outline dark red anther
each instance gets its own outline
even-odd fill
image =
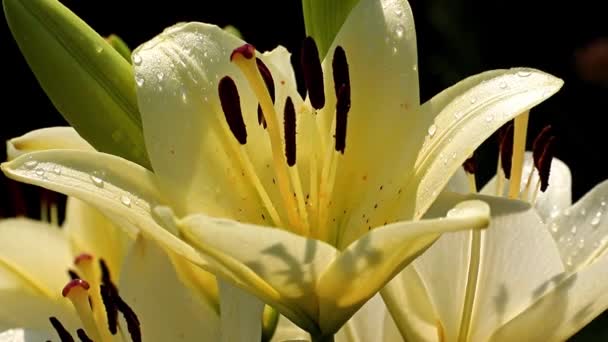
[[[88,290],[90,287],[89,283],[84,280],[80,279],[76,279],[69,281],[67,285],[63,288],[62,293],[63,297],[69,296],[68,295],[72,289],[79,287],[85,289],[83,290]]]
[[[502,169],[506,178],[509,179],[511,174],[512,161],[513,149],[513,131],[514,127],[513,123],[509,123],[502,132],[502,137],[499,148],[500,152],[501,163]]]
[[[61,341],[62,342],[74,342],[74,340],[70,333],[69,333],[61,323],[56,317],[49,317],[50,322],[57,333]]]
[[[74,258],[74,264],[77,265],[82,262],[89,261],[93,260],[93,256],[89,254],[85,253],[83,253]]]
[[[122,313],[125,320],[127,324],[127,328],[133,342],[141,342],[142,340],[140,322],[137,316],[130,306],[119,296],[117,298],[116,305],[117,309]]]
[[[108,329],[114,336],[117,332],[118,318],[118,310],[115,303],[114,296],[115,288],[111,285],[102,284],[100,287],[100,294],[106,311],[106,315],[108,322]]]
[[[347,84],[343,84],[337,93],[336,114],[335,141],[335,150],[343,154],[345,150],[347,127],[348,113],[350,109],[350,90]]]
[[[473,155],[471,157],[465,160],[463,164],[464,171],[470,174],[475,174],[477,167],[476,161]]]
[[[550,134],[551,130],[551,125],[546,125],[537,136],[533,142],[532,148],[534,165],[539,170],[539,161],[542,155],[546,145],[551,136]]]
[[[555,137],[551,135],[547,140],[545,144],[544,149],[539,159],[538,166],[538,170],[541,184],[539,189],[543,192],[548,188],[549,182],[550,172],[552,160],[554,155],[554,151]]]
[[[317,47],[315,42],[311,36],[305,38],[302,44],[300,61],[305,84],[310,102],[314,109],[321,109],[325,104],[324,84],[323,73]]]
[[[274,104],[275,98],[275,88],[274,83],[271,72],[261,59],[257,58],[256,59],[256,64],[268,91],[270,95],[272,101]]]
[[[285,104],[284,115],[284,125],[285,147],[285,153],[288,166],[292,167],[296,162],[296,117],[294,105],[290,97],[288,96]]]
[[[89,338],[85,331],[81,328],[77,330],[77,335],[79,338],[81,342],[93,342],[93,340]]]
[[[342,85],[346,85],[348,92],[349,103],[350,101],[350,80],[348,67],[348,63],[346,57],[345,51],[341,46],[337,46],[335,50],[332,62],[333,76],[335,92],[336,96],[338,96]]]
[[[231,131],[239,143],[243,145],[247,143],[247,133],[241,110],[240,99],[235,82],[228,76],[226,76],[220,80],[218,90],[221,104],[226,120]]]
[[[255,54],[255,48],[253,45],[249,44],[245,44],[241,46],[234,49],[231,54],[230,58],[231,62],[237,55],[242,55],[244,58],[249,59],[253,58]]]
[[[258,103],[257,111],[258,117],[258,124],[262,126],[265,130],[267,127],[267,123],[261,107]]]

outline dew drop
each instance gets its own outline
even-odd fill
[[[570,231],[572,234],[576,234],[577,230],[577,228],[574,224],[574,227],[573,225]]]
[[[53,168],[53,172],[57,175],[60,175],[62,170],[60,166],[56,166]]]
[[[41,177],[45,175],[45,170],[43,168],[39,168],[35,170],[36,175]]]
[[[144,78],[137,76],[136,75],[135,81],[136,79],[136,83],[139,87],[143,86],[145,81]]]
[[[499,84],[499,88],[502,89],[506,89],[507,87],[507,85],[505,81],[501,81]]]
[[[90,176],[90,178],[94,185],[98,187],[102,187],[104,186],[104,182],[103,177],[102,179],[103,174],[97,171],[94,171]]]
[[[553,233],[557,233],[559,229],[559,227],[556,223],[552,223],[551,226],[551,230]]]
[[[140,55],[138,54],[133,54],[133,63],[137,66],[141,65],[142,61],[142,59]]]
[[[523,77],[527,77],[531,75],[531,72],[527,71],[518,71],[517,74],[518,76]]]
[[[402,38],[404,33],[404,27],[400,24],[396,26],[395,33],[396,34],[398,38]]]
[[[492,122],[494,119],[494,114],[490,114],[492,113],[488,114],[485,118],[485,121],[488,123]]]
[[[395,55],[396,53],[397,55],[398,49],[395,45],[392,49],[392,53]]]
[[[600,223],[602,214],[601,212],[597,212],[595,216],[592,219],[590,223],[592,227],[597,227]]]
[[[432,124],[428,129],[428,135],[431,137],[433,137],[437,130],[437,126],[434,124]]]
[[[397,17],[401,17],[403,13],[402,9],[400,8],[396,8],[394,12]]]
[[[418,65],[416,64],[414,64],[412,68],[413,71],[417,71],[418,69]]]
[[[131,199],[126,195],[122,195],[120,198],[121,203],[127,207],[130,207],[131,205]]]
[[[569,256],[566,263],[568,265],[566,266],[571,266],[573,265],[572,258],[573,257]]]
[[[463,113],[459,111],[454,113],[454,118],[457,119],[457,120],[462,118],[463,117]]]
[[[185,90],[182,90],[181,93],[181,99],[183,103],[187,103],[188,101],[188,99],[187,94]]]
[[[97,54],[98,53],[102,53],[104,49],[103,48],[102,46],[98,46],[96,49]]]
[[[30,170],[34,168],[38,165],[38,162],[34,160],[29,160],[24,163],[25,168],[30,169]]]
[[[600,204],[602,207],[606,207],[607,203],[605,200],[602,200]]]
[[[584,239],[580,239],[578,242],[578,245],[577,245],[579,249],[583,249],[585,245],[585,241]]]
[[[158,72],[157,75],[158,80],[161,81],[164,79],[164,73],[162,72]]]
[[[477,101],[478,100],[474,97],[470,99],[470,104],[475,104]]]

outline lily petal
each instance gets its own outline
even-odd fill
[[[608,245],[608,221],[606,217],[608,209],[608,181],[604,181],[595,187],[581,198],[574,206],[565,210],[549,223],[549,229],[552,233],[560,253],[562,262],[569,271],[575,271],[593,263],[600,258],[604,258]]]
[[[506,122],[535,106],[560,89],[564,82],[548,74],[532,69],[517,68],[503,71],[503,73],[474,86],[466,80],[452,87],[471,87],[453,100],[436,115],[433,125],[429,129],[424,145],[417,158],[415,168],[415,181],[411,184],[418,184],[416,201],[403,203],[406,208],[410,202],[416,204],[415,217],[422,215],[438,195],[438,189],[442,189],[452,175],[483,141]]]
[[[220,325],[219,318],[214,308],[210,307],[207,302],[203,301],[180,281],[167,254],[153,242],[140,237],[136,241],[131,249],[121,273],[121,280],[119,284],[120,295],[136,314],[141,324],[143,341],[173,341],[177,340],[196,341],[218,341],[220,336]],[[122,331],[127,331],[126,325]]]
[[[154,183],[154,175],[142,167],[124,159],[103,153],[68,150],[53,150],[28,154],[1,165],[2,171],[9,177],[23,182],[40,186],[78,198],[94,206],[112,219],[116,216],[128,224],[136,226],[149,238],[192,261],[204,263],[194,249],[183,242],[159,225],[151,215],[150,209],[163,202]],[[97,180],[96,175],[102,175]]]
[[[572,196],[571,192],[572,184],[572,178],[571,173],[567,165],[557,158],[553,158],[549,175],[549,184],[545,192],[537,192],[536,199],[534,206],[544,223],[554,219],[558,214],[571,206],[572,202]],[[521,193],[525,192],[529,178],[530,182],[528,192],[529,199],[534,196],[535,188],[539,182],[538,172],[534,169],[532,152],[525,152],[522,176]],[[480,192],[482,194],[507,196],[509,187],[510,181],[506,179],[503,186],[504,190],[503,194],[497,194],[496,175],[484,186]],[[530,179],[530,172],[534,172]]]
[[[434,242],[442,233],[467,229],[478,229],[486,227],[489,221],[489,207],[481,201],[471,201],[458,204],[448,214],[446,218],[428,220],[401,222],[374,229],[353,243],[346,249],[342,251],[323,273],[317,286],[317,292],[321,303],[319,320],[321,324],[322,331],[326,333],[334,333],[355,312],[393,277]]]
[[[197,248],[200,253],[216,262],[210,266],[211,271],[250,291],[264,301],[272,306],[295,323],[309,331],[315,331],[318,311],[318,302],[315,291],[315,286],[320,276],[330,262],[335,258],[336,250],[322,241],[309,239],[281,230],[199,215],[187,216],[179,225],[185,240]]]
[[[604,255],[596,262],[583,268],[577,272],[569,275],[562,273],[551,281],[553,288],[540,298],[533,298],[537,300],[525,310],[500,328],[492,337],[491,341],[515,341],[519,340],[558,341],[565,341],[605,310],[608,306],[608,258]]]
[[[7,156],[9,160],[13,159],[23,154],[40,150],[57,149],[72,149],[94,151],[93,147],[87,142],[71,127],[54,127],[35,130],[27,133],[19,137],[11,139],[7,141]]]
[[[339,46],[345,50],[350,75],[351,105],[348,115],[345,153],[339,157],[337,173],[342,176],[335,180],[334,193],[348,193],[350,196],[336,196],[333,200],[334,217],[341,217],[344,208],[357,220],[365,212],[370,213],[374,204],[369,198],[378,198],[378,190],[382,185],[384,193],[397,193],[398,182],[411,167],[424,137],[415,133],[425,129],[419,126],[419,101],[416,40],[413,16],[407,1],[381,1],[361,0],[352,10],[329,49],[323,65],[326,105],[317,115],[327,148],[333,150],[334,141],[332,123],[335,119],[336,97],[332,64],[335,49]],[[363,228],[343,238],[340,247],[345,247],[366,231],[368,225],[352,222],[346,225],[350,228]]]
[[[262,321],[261,319],[264,305],[260,300],[248,293],[221,279],[218,279],[220,296],[221,320],[221,340],[224,342],[243,342],[247,341],[258,342],[262,331]]]
[[[28,329],[11,329],[0,332],[0,342],[30,342],[45,341],[50,340],[56,336],[53,334],[45,333],[34,330]]]
[[[43,331],[53,332],[52,327],[47,319],[51,316],[57,316],[67,327],[76,327],[73,310],[70,303],[61,296],[61,292],[64,286],[69,280],[67,271],[73,265],[68,243],[59,228],[36,221],[24,219],[9,219],[0,221],[0,297],[2,304],[0,308],[0,328],[8,328],[25,327]]]

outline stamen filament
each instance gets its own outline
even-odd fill
[[[513,149],[510,184],[508,198],[515,199],[519,197],[524,159],[526,136],[528,123],[529,113],[530,112],[526,111],[515,118],[513,145]]]
[[[92,255],[83,253],[75,258],[74,262],[83,280],[87,281],[90,287],[94,289],[98,289],[100,285],[99,276],[94,258]],[[95,290],[89,292],[89,297],[91,301],[91,309],[93,312],[93,317],[98,326],[107,326],[106,315],[100,292]],[[109,338],[109,336],[103,336]]]
[[[64,288],[62,293],[64,297],[67,297],[73,304],[78,314],[85,329],[94,341],[110,341],[112,340],[102,339],[91,309],[89,302],[89,291],[90,286],[89,283],[81,279],[77,279],[69,282]]]
[[[296,232],[302,232],[304,228],[297,214],[297,205],[290,189],[290,182],[287,163],[284,155],[282,151],[283,146],[278,124],[277,115],[271,97],[256,64],[255,59],[235,50],[231,57],[231,61],[239,68],[246,78],[259,101],[261,106],[267,123],[267,127],[270,140],[273,157],[273,162],[277,177],[278,186],[284,202],[290,224]]]

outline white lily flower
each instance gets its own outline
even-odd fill
[[[464,232],[445,234],[410,266],[383,290],[384,297],[404,340],[435,341],[560,341],[567,339],[608,308],[608,256],[605,252],[608,245],[608,222],[605,218],[608,200],[608,181],[598,185],[573,205],[571,201],[571,177],[568,166],[554,158],[551,168],[548,187],[545,192],[534,194],[534,187],[540,182],[531,153],[526,153],[520,185],[514,191],[518,198],[533,202],[532,208],[523,202],[486,198],[492,209],[492,219],[490,227],[479,234]],[[481,190],[481,194],[506,195],[511,184],[500,175],[495,177]],[[430,210],[430,215],[440,213],[450,201],[447,195]],[[516,203],[523,205],[522,211],[505,214],[503,208]],[[456,181],[451,188],[455,191],[467,192],[466,185]]]
[[[250,45],[214,26],[198,23],[181,24],[168,29],[135,51],[133,58],[146,146],[154,172],[117,157],[90,151],[49,151],[29,153],[1,166],[9,177],[78,197],[115,216],[122,217],[165,248],[218,275],[222,280],[259,297],[319,340],[334,334],[356,311],[443,232],[486,226],[488,214],[487,205],[474,201],[461,204],[446,218],[418,221],[462,162],[495,130],[505,122],[546,99],[560,88],[563,81],[534,69],[495,70],[468,78],[422,105],[419,101],[415,29],[410,8],[405,0],[362,0],[352,11],[331,46],[327,58],[321,62],[311,39],[305,40],[302,63],[309,94],[305,101],[298,94],[288,52],[282,47],[261,55]]]
[[[35,341],[54,340],[69,341],[68,335],[75,339],[86,336],[96,341],[168,341],[180,339],[191,340],[218,340],[220,328],[219,308],[216,300],[214,304],[200,296],[201,291],[192,291],[182,274],[178,273],[167,254],[154,244],[140,237],[134,240],[99,213],[83,203],[71,198],[68,202],[66,220],[61,229],[55,225],[23,218],[0,220],[0,332],[0,341]]]

